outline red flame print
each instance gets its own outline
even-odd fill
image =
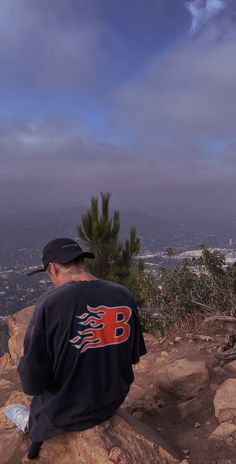
[[[87,306],[88,312],[84,313],[80,316],[76,316],[80,325],[88,328],[76,332],[79,334],[69,341],[82,353],[89,349],[99,348],[111,345],[119,344],[124,342],[129,338],[130,332],[130,326],[128,322],[131,316],[132,312],[130,308],[126,306],[114,307],[101,306],[94,308]]]

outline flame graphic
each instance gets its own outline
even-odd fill
[[[107,345],[111,345],[124,342],[128,337],[130,333],[130,325],[127,323],[131,315],[131,309],[128,307],[109,307],[101,306],[94,308],[87,306],[87,311],[81,315],[76,317],[80,326],[84,326],[86,328],[77,331],[77,335],[70,340],[70,343],[82,353],[86,351],[87,349],[103,347]],[[118,336],[118,328],[122,332]]]

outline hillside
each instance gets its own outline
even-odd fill
[[[44,444],[38,462],[43,464],[77,462],[81,464],[112,464],[149,464],[153,463],[166,464],[235,464],[236,428],[236,372],[235,361],[220,368],[219,362],[215,357],[218,348],[222,345],[226,332],[236,331],[236,323],[233,319],[229,322],[215,322],[201,325],[192,337],[173,333],[168,339],[158,339],[149,334],[145,335],[148,351],[135,368],[135,381],[121,411],[114,419],[83,434],[70,434],[49,440]],[[21,354],[23,335],[33,308],[28,308],[7,319],[10,333],[9,352],[1,358],[0,366],[2,375],[0,400],[1,406],[14,402],[28,404],[29,400],[21,391],[16,371],[16,366]],[[0,425],[2,436],[0,453],[5,459],[1,464],[19,464],[29,462],[24,458],[29,440],[20,432],[16,432],[4,417],[1,408]],[[204,335],[199,341],[197,334]]]

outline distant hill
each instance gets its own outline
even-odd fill
[[[85,212],[84,208],[79,207],[77,208],[66,208],[50,212],[44,212],[0,217],[0,264],[9,267],[17,262],[28,263],[37,261],[40,257],[43,245],[48,241],[56,237],[67,236],[77,239],[76,226],[80,221],[81,215]],[[228,244],[228,239],[231,238],[236,241],[236,229],[235,224],[229,224],[185,223],[174,221],[169,221],[152,216],[135,212],[121,212],[121,237],[125,238],[129,232],[130,226],[135,225],[141,240],[143,252],[149,251],[154,252],[170,245],[183,250],[196,247],[201,242],[206,242],[213,246],[223,246]]]

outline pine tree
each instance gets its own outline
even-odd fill
[[[96,257],[93,263],[91,261],[90,268],[98,278],[110,279],[123,283],[128,276],[132,265],[132,258],[138,255],[140,248],[140,241],[136,234],[136,228],[131,226],[129,239],[125,240],[124,244],[119,240],[120,228],[120,214],[118,210],[115,210],[111,218],[109,208],[111,195],[108,191],[107,193],[101,193],[101,213],[99,210],[98,197],[92,197],[90,207],[82,217],[81,224],[77,226],[78,235],[86,245],[89,250],[94,253]]]

